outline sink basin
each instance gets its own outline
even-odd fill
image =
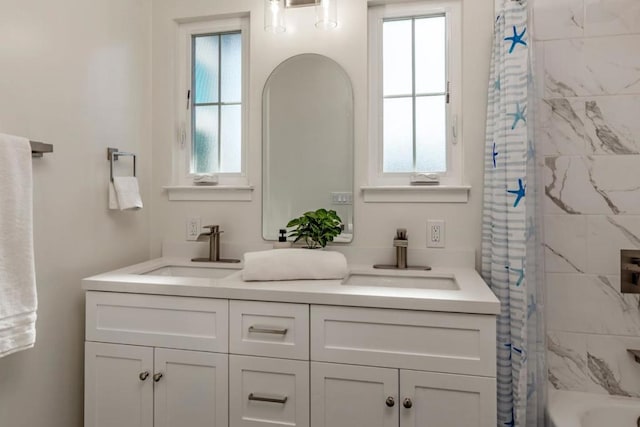
[[[361,273],[351,273],[343,280],[342,285],[357,286],[372,286],[401,288],[424,289],[455,290],[461,289],[453,276],[408,275],[404,274],[400,275],[389,274]]]
[[[173,266],[165,266],[146,272],[140,274],[144,275],[165,276],[180,277],[209,278],[223,278],[237,271],[237,269],[204,267],[186,266]]]

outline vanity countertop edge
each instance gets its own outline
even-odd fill
[[[189,260],[168,257],[155,259],[82,279],[82,289],[86,291],[113,292],[207,298],[297,303],[429,311],[495,315],[500,313],[500,302],[475,270],[471,268],[434,268],[429,274],[445,276],[454,274],[460,286],[460,290],[399,288],[372,286],[343,286],[340,280],[305,280],[262,282],[244,282],[241,277],[241,265],[218,264],[212,263],[206,267],[238,270],[225,278],[202,278],[146,275],[140,273],[169,265],[195,266]],[[350,271],[367,271],[372,267],[361,265],[349,265]]]

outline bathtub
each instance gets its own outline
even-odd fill
[[[617,397],[606,395],[565,391],[552,390],[549,392],[547,413],[550,427],[635,427],[640,426],[638,420],[640,416],[640,399]]]

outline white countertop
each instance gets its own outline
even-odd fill
[[[195,263],[182,258],[165,258],[156,259],[83,279],[82,288],[88,291],[99,291],[232,299],[369,307],[483,314],[499,314],[500,303],[477,272],[471,268],[435,268],[423,274],[433,277],[454,277],[460,289],[421,289],[392,287],[343,285],[341,280],[308,280],[261,282],[244,282],[241,277],[242,264],[212,263]],[[217,279],[207,278],[179,277],[141,274],[165,266],[174,266],[233,269],[238,271],[226,277]],[[388,270],[384,273],[365,265],[348,265],[351,272],[406,275],[416,272]]]

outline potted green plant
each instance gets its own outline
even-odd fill
[[[326,247],[327,243],[333,241],[335,237],[339,235],[342,230],[341,226],[342,222],[340,218],[334,210],[320,209],[304,213],[301,217],[293,219],[287,223],[287,227],[296,227],[290,232],[289,237],[295,237],[294,243],[303,240],[308,248],[314,249],[322,247]]]

